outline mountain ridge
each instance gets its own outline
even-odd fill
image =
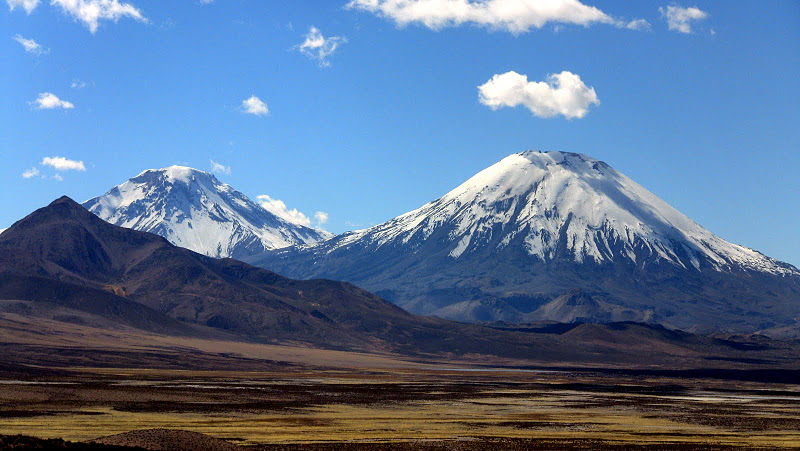
[[[0,238],[0,299],[14,299],[62,305],[91,313],[112,314],[107,299],[126,308],[127,316],[146,315],[157,316],[182,325],[195,325],[241,335],[249,339],[318,342],[332,348],[350,346],[372,349],[382,343],[379,338],[365,336],[358,328],[374,328],[378,334],[376,314],[398,322],[414,317],[410,314],[375,296],[347,283],[332,281],[294,281],[268,271],[231,259],[215,259],[172,244],[161,236],[109,224],[64,195],[13,224]],[[41,286],[49,284],[52,288],[42,290]]]
[[[109,224],[65,196],[18,221],[0,236],[0,329],[32,345],[6,344],[3,355],[24,362],[57,362],[68,365],[106,361],[110,356],[121,361],[162,365],[187,351],[185,340],[170,341],[169,337],[225,341],[224,353],[209,357],[215,362],[233,357],[235,343],[271,344],[408,356],[448,363],[454,356],[485,363],[487,357],[533,362],[590,363],[647,367],[653,365],[696,365],[707,357],[723,355],[727,359],[750,358],[754,354],[740,344],[692,334],[677,334],[655,326],[642,324],[577,325],[558,332],[549,326],[538,332],[531,327],[514,330],[416,316],[350,283],[328,280],[292,280],[275,273],[231,259],[214,259],[172,244],[160,236]],[[176,349],[142,353],[140,343],[127,341],[147,337],[121,326],[157,333],[161,343],[174,343]],[[757,351],[759,357],[773,360],[793,351],[788,343],[776,342]],[[181,361],[195,365],[200,354]],[[86,336],[100,337],[99,342],[85,343]],[[44,330],[29,330],[40,320]]]

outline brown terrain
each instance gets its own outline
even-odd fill
[[[412,315],[351,284],[324,280],[296,281],[234,260],[209,258],[175,246],[157,236],[109,225],[69,199],[64,197],[20,220],[0,236],[0,449],[114,449],[117,445],[152,449],[219,449],[232,446],[260,449],[637,449],[720,449],[800,446],[800,343],[750,335],[703,336],[642,323],[491,325],[465,324]]]

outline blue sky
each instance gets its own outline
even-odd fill
[[[347,0],[301,1],[190,0],[169,2],[150,0],[6,0],[0,12],[0,150],[3,191],[0,197],[0,229],[64,193],[82,202],[149,168],[183,164],[210,171],[211,159],[231,169],[217,177],[252,197],[265,193],[310,216],[317,210],[329,213],[326,229],[337,232],[376,224],[435,199],[506,155],[526,149],[577,151],[604,160],[718,235],[800,266],[800,3],[791,1],[641,2],[562,0],[571,10],[499,16],[462,0],[471,9],[465,17],[437,9],[436,0],[422,13],[399,9],[382,0],[347,6]],[[547,103],[548,85],[539,85],[545,97],[516,97],[500,85],[493,98],[480,100],[478,87],[511,70],[535,83],[565,71],[578,76],[583,85],[555,107]],[[100,1],[118,7],[116,21],[74,10]],[[321,33],[329,54],[320,60],[318,47],[300,48],[313,26]],[[265,104],[269,114],[249,114],[242,103],[253,95]],[[54,160],[41,165],[45,156],[83,162],[83,168]],[[44,99],[44,110],[35,101],[46,92],[56,97]],[[39,174],[25,179],[22,174],[35,168]]]

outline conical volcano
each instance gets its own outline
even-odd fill
[[[573,288],[601,294],[638,318],[657,318],[676,327],[745,330],[750,331],[794,321],[800,314],[800,270],[770,258],[754,250],[724,241],[604,162],[576,153],[528,151],[511,155],[484,170],[435,201],[369,229],[347,233],[316,245],[296,247],[266,254],[256,263],[293,277],[327,277],[348,280],[376,292],[415,313],[432,314],[460,320],[474,320],[473,310],[491,303],[495,315],[485,319],[525,321],[538,320],[534,311]]]

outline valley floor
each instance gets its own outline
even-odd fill
[[[305,370],[257,372],[29,368],[5,371],[0,386],[0,434],[23,434],[37,437],[84,441],[135,430],[164,429],[192,431],[227,440],[238,445],[264,449],[337,449],[550,449],[628,447],[643,445],[672,449],[800,447],[800,385],[589,373],[490,370],[470,371],[452,369],[382,369],[355,371]]]
[[[708,358],[702,355],[674,359],[684,365],[581,366],[570,361],[559,367],[536,361],[513,361],[484,356],[432,356],[428,358],[315,349],[298,345],[254,343],[184,337],[170,337],[123,328],[113,329],[6,313],[0,316],[0,448],[33,449],[40,439],[60,439],[84,443],[117,434],[102,441],[107,445],[143,446],[153,449],[168,441],[186,444],[223,439],[217,448],[205,445],[187,449],[227,449],[233,446],[257,449],[388,449],[639,449],[800,448],[800,374],[795,347],[754,350],[751,358]]]

